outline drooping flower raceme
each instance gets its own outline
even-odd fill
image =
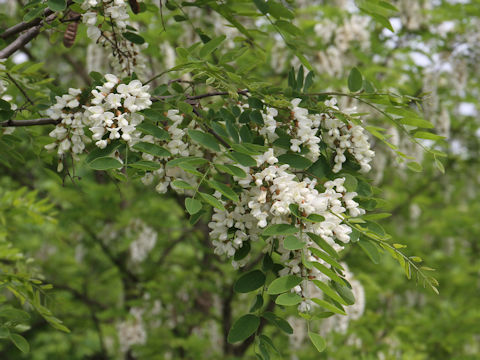
[[[143,86],[139,80],[133,80],[128,84],[120,84],[118,78],[110,73],[104,76],[107,81],[102,85],[95,88],[92,92],[93,98],[91,102],[93,106],[85,107],[85,116],[88,120],[90,129],[93,133],[92,139],[96,141],[96,145],[101,148],[105,148],[109,140],[113,140],[121,138],[126,141],[129,145],[133,145],[138,141],[141,134],[135,127],[143,121],[143,116],[137,113],[147,108],[152,104],[148,91],[149,85]]]

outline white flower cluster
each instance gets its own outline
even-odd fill
[[[332,115],[327,115],[324,126],[327,130],[322,139],[331,147],[335,149],[336,154],[334,160],[335,164],[332,171],[336,173],[342,169],[342,165],[346,160],[345,152],[346,151],[352,155],[361,167],[361,172],[368,172],[371,168],[370,163],[375,154],[373,150],[371,150],[367,135],[364,133],[364,129],[362,126],[354,124],[350,122],[346,124],[334,116]],[[325,105],[338,110],[335,99],[325,101]]]
[[[278,159],[274,155],[272,148],[264,154],[256,157],[259,166],[264,169],[238,182],[244,189],[240,196],[240,201],[229,206],[226,202],[222,202],[228,211],[214,210],[212,220],[208,225],[211,230],[210,235],[217,254],[226,254],[231,257],[248,239],[255,241],[263,228],[270,224],[290,224],[292,217],[290,205],[297,206],[300,213],[306,217],[312,214],[317,214],[322,216],[325,220],[316,223],[306,222],[302,225],[304,232],[311,232],[321,237],[337,251],[344,248],[335,241],[346,243],[350,241],[351,228],[342,222],[342,216],[348,212],[350,216],[358,216],[365,213],[353,199],[357,194],[353,192],[347,192],[343,185],[345,178],[340,178],[324,183],[325,192],[317,190],[317,181],[306,178],[300,182],[294,174],[290,173],[288,165],[277,166]],[[301,269],[301,252],[294,252],[294,256],[281,245],[279,251],[286,266],[283,272],[300,275]],[[314,268],[309,275],[324,281],[324,275]],[[302,240],[307,246],[318,247],[309,237],[303,236]],[[321,261],[308,252],[306,257],[311,261]],[[280,245],[284,237],[279,237]]]
[[[81,8],[88,11],[82,15],[82,21],[87,27],[87,36],[94,41],[104,46],[112,47],[113,52],[111,64],[116,72],[123,72],[129,75],[135,70],[137,73],[145,67],[144,61],[138,55],[142,47],[145,48],[149,45],[145,43],[139,46],[125,39],[122,35],[126,30],[129,25],[128,5],[126,0],[87,0],[82,3]],[[107,20],[113,24],[108,26],[108,30],[101,31],[102,26]],[[97,24],[99,19],[103,19],[101,24]],[[103,18],[98,16],[103,14]]]
[[[143,309],[133,307],[130,311],[131,318],[118,324],[117,325],[117,333],[119,341],[120,347],[121,352],[124,353],[128,351],[132,345],[138,345],[145,344],[147,339],[147,333],[143,321],[142,317],[143,313]]]
[[[136,130],[136,125],[140,124],[143,120],[143,116],[137,112],[150,107],[152,103],[150,99],[150,95],[147,91],[149,87],[148,85],[143,86],[139,80],[133,80],[128,84],[121,84],[116,76],[108,73],[105,77],[107,81],[102,85],[91,91],[94,97],[91,102],[92,106],[86,107],[85,114],[93,134],[92,139],[96,141],[96,145],[100,148],[105,148],[108,143],[108,139],[113,140],[121,138],[133,146],[138,141],[141,133]]]
[[[135,264],[138,264],[144,261],[154,247],[156,243],[158,235],[156,231],[138,218],[131,223],[127,229],[127,236],[131,237],[135,237],[135,240],[130,243],[129,250],[131,262]]]
[[[317,160],[320,155],[319,142],[320,144],[321,138],[316,134],[318,133],[322,117],[321,114],[309,114],[307,109],[298,107],[301,101],[302,100],[297,98],[291,101],[293,107],[292,112],[295,122],[295,130],[294,128],[295,138],[291,138],[291,145],[290,149],[295,152],[300,152],[301,150],[300,146],[305,145],[309,150],[307,157],[314,162]]]
[[[143,121],[143,117],[138,112],[149,107],[152,103],[148,91],[149,86],[143,86],[140,81],[134,80],[127,84],[121,83],[115,75],[107,74],[105,83],[91,91],[91,106],[86,106],[79,103],[81,90],[70,88],[67,94],[56,96],[56,103],[47,110],[47,115],[55,120],[59,120],[59,124],[48,134],[57,141],[44,147],[48,150],[53,150],[57,148],[57,153],[61,159],[68,151],[73,155],[74,159],[85,150],[85,145],[93,139],[99,148],[105,148],[109,141],[122,138],[131,146],[138,142],[141,135],[140,131],[136,130],[136,126]],[[93,134],[91,138],[87,137],[84,130],[87,125]],[[63,169],[62,162],[59,162],[58,172]]]
[[[56,96],[56,103],[47,110],[47,115],[56,120],[60,120],[60,123],[48,135],[57,141],[45,146],[48,151],[57,148],[58,157],[62,158],[67,151],[72,153],[74,157],[84,152],[85,144],[91,141],[85,134],[84,131],[85,122],[83,110],[79,101],[81,90],[70,87],[67,94],[61,96]],[[63,168],[60,161],[58,171],[61,171]]]

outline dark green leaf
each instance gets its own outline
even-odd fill
[[[258,270],[254,270],[242,275],[235,283],[234,286],[234,291],[238,293],[247,293],[255,290],[259,288],[265,284],[266,276],[262,271]]]
[[[243,341],[255,333],[260,323],[260,319],[256,316],[252,314],[246,314],[241,317],[235,321],[229,332],[227,339],[229,343],[234,343]]]
[[[136,44],[140,45],[145,43],[145,41],[143,37],[135,33],[130,32],[126,32],[122,34],[124,38],[133,43]]]

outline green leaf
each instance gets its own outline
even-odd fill
[[[303,279],[299,277],[292,275],[288,275],[276,279],[270,284],[268,288],[267,293],[271,295],[279,294],[287,291],[291,289],[301,283]]]
[[[288,33],[294,36],[301,35],[302,33],[302,31],[296,26],[292,23],[284,20],[278,20],[275,22],[275,26],[287,33]]]
[[[313,71],[309,71],[305,79],[304,88],[303,86],[303,91],[304,93],[308,91],[309,88],[313,85],[313,81],[314,73]]]
[[[312,164],[312,162],[308,159],[300,155],[294,154],[285,154],[278,156],[278,159],[279,163],[283,164],[287,164],[292,167],[298,169],[305,169],[309,168]]]
[[[313,298],[312,301],[326,309],[327,309],[335,313],[343,315],[346,315],[346,312],[342,309],[344,308],[340,308],[324,300],[316,298]]]
[[[309,232],[307,234],[320,248],[333,257],[337,259],[339,258],[338,254],[337,253],[324,239],[317,235]]]
[[[294,14],[291,11],[281,4],[277,2],[272,1],[268,1],[268,13],[269,13],[277,19],[284,18],[292,20],[294,18]]]
[[[344,285],[340,285],[336,283],[331,284],[346,303],[346,305],[351,305],[355,303],[355,297],[351,289],[348,287]],[[338,302],[342,303],[341,301]]]
[[[10,110],[11,108],[11,107],[10,103],[2,99],[0,99],[0,109],[3,110]]]
[[[423,128],[433,128],[434,126],[433,124],[426,120],[420,118],[414,117],[404,117],[399,120],[401,124]]]
[[[152,171],[157,170],[160,168],[160,164],[156,162],[142,160],[137,162],[129,164],[128,165],[128,166],[134,168],[147,171]]]
[[[362,88],[363,84],[362,74],[360,72],[355,66],[350,72],[348,79],[348,87],[351,92],[356,92],[360,90]]]
[[[210,205],[222,211],[226,211],[226,210],[222,203],[212,195],[201,192],[199,192],[200,195],[203,199],[206,202]]]
[[[90,162],[88,164],[89,167],[95,170],[104,170],[117,169],[122,167],[123,166],[121,162],[114,158],[110,157],[99,157],[101,158],[97,158]]]
[[[227,339],[229,343],[234,343],[243,341],[255,333],[260,323],[260,318],[252,314],[246,314],[241,317],[235,321],[229,332]]]
[[[247,293],[255,290],[259,288],[265,284],[266,276],[262,271],[258,270],[254,270],[242,275],[235,283],[234,286],[234,291],[238,293]]]
[[[344,285],[345,283],[342,278],[339,277],[333,270],[328,268],[322,264],[319,263],[314,261],[315,262],[311,262],[312,265],[324,274],[334,281],[340,284],[340,285]]]
[[[297,250],[302,249],[305,245],[305,243],[296,237],[292,235],[288,235],[284,240],[284,248],[288,250]]]
[[[156,144],[154,144],[146,142],[140,142],[135,144],[132,148],[141,152],[142,152],[153,155],[157,157],[166,157],[171,155],[171,153],[166,149]]]
[[[202,208],[202,203],[198,200],[191,198],[186,198],[185,201],[185,207],[187,211],[190,215],[193,215],[199,212]]]
[[[264,230],[262,234],[264,236],[287,235],[296,234],[299,230],[299,229],[293,225],[285,224],[273,224],[275,225],[271,225]]]
[[[262,316],[270,322],[277,326],[277,327],[283,331],[288,334],[293,334],[293,329],[287,321],[279,317],[273,313],[271,312],[265,312]]]
[[[206,43],[201,49],[199,53],[200,57],[204,58],[210,54],[226,39],[226,35],[222,35],[220,36],[215,38]]]
[[[0,121],[5,121],[10,120],[13,116],[15,112],[12,110],[0,110]]]
[[[249,253],[251,248],[250,241],[245,241],[240,248],[236,250],[234,256],[234,260],[237,261],[241,260],[246,257]]]
[[[253,97],[249,97],[248,100],[249,107],[255,109],[263,109],[263,103],[260,99]]]
[[[136,128],[144,133],[151,135],[161,140],[165,140],[169,139],[169,135],[168,132],[161,128],[153,124],[146,122],[142,122],[142,123],[136,126]]]
[[[313,282],[323,293],[341,304],[346,305],[347,305],[347,302],[329,286],[323,282],[318,280],[313,280]],[[335,284],[337,283],[332,283]]]
[[[422,172],[423,168],[421,164],[417,162],[412,162],[414,161],[407,163],[407,167],[411,170],[415,172]]]
[[[438,141],[436,140],[444,140],[445,138],[445,137],[431,133],[428,132],[418,131],[413,134],[413,135],[415,138],[432,140]]]
[[[259,309],[263,306],[264,300],[263,302],[263,297],[259,294],[257,294],[255,300],[255,301],[250,309],[250,312],[253,312]]]
[[[235,202],[239,202],[239,198],[238,196],[231,188],[224,184],[216,181],[215,180],[211,180],[207,182],[213,189],[217,190],[226,197],[231,200]]]
[[[269,9],[269,4],[264,0],[253,0],[253,1],[256,6],[260,11],[264,15],[268,13]]]
[[[47,6],[43,4],[39,6],[30,10],[24,15],[23,20],[25,22],[29,22],[34,19],[41,16],[42,15],[44,10],[46,7]]]
[[[325,350],[326,346],[326,342],[324,338],[320,335],[309,331],[308,334],[309,337],[311,341],[317,350],[318,352],[322,352]]]
[[[21,322],[25,322],[29,320],[30,319],[30,315],[26,312],[18,309],[7,307],[0,309],[0,317],[6,318],[7,319],[16,321]]]
[[[205,147],[214,151],[219,152],[220,148],[218,142],[213,135],[196,130],[189,129],[188,132],[189,137],[196,142]]]
[[[220,171],[224,173],[231,174],[229,175],[235,176],[239,178],[244,178],[248,175],[243,170],[235,166],[231,165],[229,165],[215,164],[215,167]]]
[[[145,43],[145,39],[141,36],[138,34],[131,32],[126,32],[122,34],[124,38],[133,43],[136,44],[140,45]]]
[[[174,180],[172,183],[173,186],[177,188],[182,189],[194,190],[194,188],[190,184],[185,181],[181,180]]]
[[[297,294],[293,293],[285,293],[280,295],[276,298],[275,303],[278,305],[287,306],[291,306],[296,305],[302,302],[302,297]]]
[[[24,337],[18,334],[14,333],[10,333],[10,338],[14,345],[20,350],[24,353],[29,353],[30,349],[29,343],[27,341]]]
[[[56,11],[63,11],[66,7],[66,0],[47,0],[47,5],[51,10]]]
[[[363,251],[367,254],[374,264],[378,264],[380,260],[380,255],[376,244],[369,240],[361,237],[357,243],[359,244]]]
[[[252,167],[256,166],[256,162],[255,159],[248,155],[235,151],[234,151],[229,154],[233,159],[234,160],[240,164],[247,167]]]
[[[341,271],[345,270],[344,269],[338,262],[333,259],[326,253],[318,249],[311,247],[308,249],[317,257],[321,259],[329,264],[334,267]]]

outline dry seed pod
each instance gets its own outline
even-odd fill
[[[133,13],[136,14],[138,14],[140,11],[140,7],[137,1],[138,0],[129,0],[129,4]]]
[[[76,36],[79,23],[78,25],[78,20],[77,20],[70,23],[65,31],[63,41],[64,46],[68,48],[72,47],[75,41]],[[78,13],[72,11],[69,15],[69,19],[71,19],[79,15]]]

